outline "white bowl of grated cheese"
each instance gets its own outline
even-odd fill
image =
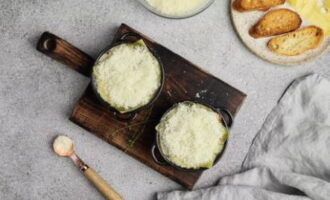
[[[169,18],[178,19],[191,17],[196,15],[203,11],[211,5],[214,1],[215,0],[139,0],[139,2],[143,4],[147,9],[156,14],[160,16]]]

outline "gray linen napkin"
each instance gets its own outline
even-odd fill
[[[330,81],[318,75],[314,74],[297,79],[291,86],[290,86],[281,99],[278,104],[269,115],[260,131],[254,140],[242,166],[242,173],[222,178],[217,186],[190,192],[178,191],[157,194],[158,200],[272,200],[330,200]]]

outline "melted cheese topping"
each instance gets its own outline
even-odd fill
[[[175,16],[189,15],[190,14],[196,11],[204,6],[208,3],[208,0],[146,0],[147,3],[152,7],[161,13],[168,15]]]
[[[330,35],[330,0],[288,0],[288,3],[299,13],[302,18],[310,23],[323,29],[326,35]]]
[[[223,149],[225,141],[227,140],[228,134],[227,130],[220,120],[218,113],[203,105],[190,102],[179,103],[178,106],[171,110],[164,116],[159,124],[156,128],[159,138],[159,143],[161,151],[166,158],[175,164],[183,168],[191,169],[191,168],[195,169],[203,167],[208,168],[212,167],[216,157]]]
[[[112,48],[100,58],[94,68],[93,75],[95,79],[98,92],[102,98],[121,113],[126,113],[148,104],[153,99],[161,84],[161,70],[159,62],[149,50],[142,39],[132,44],[127,44],[127,43],[116,46]]]

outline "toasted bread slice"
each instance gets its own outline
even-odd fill
[[[286,0],[236,0],[233,5],[236,10],[241,12],[257,10],[264,11],[268,10],[269,8],[277,6],[285,3]]]
[[[317,48],[322,42],[324,39],[324,33],[322,29],[318,27],[314,26],[309,26],[299,30],[285,34],[285,35],[278,36],[272,39],[268,42],[268,48],[272,51],[279,54],[289,56],[294,56],[302,54],[309,50]]]
[[[296,30],[301,26],[302,20],[299,15],[295,12],[291,10],[287,9],[278,9],[270,11],[252,27],[249,32],[252,37],[256,38],[274,36],[272,35],[277,35],[290,32]]]

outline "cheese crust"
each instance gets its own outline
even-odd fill
[[[221,122],[219,114],[204,105],[190,102],[184,102],[179,104],[167,113],[161,120],[161,121],[156,128],[158,136],[158,141],[159,147],[163,155],[170,161],[180,167],[188,169],[208,168],[212,167],[217,156],[223,149],[228,136],[228,132],[226,128]]]
[[[102,99],[108,103],[117,110],[122,113],[126,113],[148,104],[154,97],[158,91],[161,85],[161,70],[160,65],[156,57],[148,49],[143,40],[140,40],[134,43],[127,43],[121,44],[112,48],[101,57],[94,67],[93,71],[93,75],[96,85],[97,90]]]

